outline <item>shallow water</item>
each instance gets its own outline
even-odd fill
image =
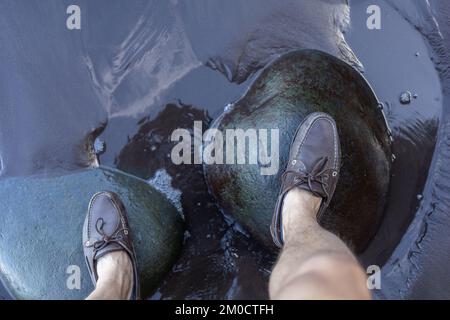
[[[321,49],[343,59],[364,73],[383,103],[394,137],[395,162],[389,202],[382,227],[361,259],[366,264],[382,264],[388,260],[415,216],[419,217],[426,207],[421,205],[416,195],[432,193],[424,187],[436,142],[436,135],[444,104],[443,90],[450,88],[446,72],[448,48],[442,44],[445,38],[449,44],[449,3],[444,1],[412,1],[400,6],[395,1],[378,1],[383,13],[383,30],[369,31],[365,26],[367,6],[373,1],[324,0],[320,1],[278,0],[199,0],[179,1],[135,0],[127,2],[125,11],[123,1],[115,0],[77,1],[83,13],[82,31],[66,31],[65,26],[65,10],[71,1],[46,2],[23,0],[7,0],[0,3],[0,25],[0,70],[0,176],[61,173],[96,164],[90,142],[104,128],[100,138],[106,142],[106,152],[99,158],[102,164],[116,167],[157,183],[163,171],[171,176],[171,188],[164,188],[181,204],[187,229],[183,255],[152,298],[172,299],[177,298],[204,299],[266,298],[267,280],[275,257],[255,242],[233,219],[223,216],[207,193],[201,166],[174,166],[167,156],[171,148],[168,137],[175,128],[192,128],[194,120],[201,120],[206,126],[219,115],[227,104],[236,100],[243,94],[257,71],[279,55],[292,49],[309,48]],[[409,105],[401,105],[399,98],[405,90],[417,95]]]
[[[394,138],[393,151],[395,155],[389,203],[386,209],[384,222],[371,245],[363,256],[363,260],[368,264],[383,264],[397,245],[416,211],[425,181],[435,145],[438,125],[442,110],[443,97],[440,79],[432,60],[434,54],[426,40],[419,36],[417,30],[407,21],[387,2],[378,2],[383,13],[382,30],[373,32],[365,27],[366,8],[372,3],[369,1],[356,1],[352,8],[352,28],[346,37],[365,68],[365,76],[373,87],[379,99],[384,105],[384,110]],[[401,94],[408,91],[414,96],[409,104],[401,104]]]

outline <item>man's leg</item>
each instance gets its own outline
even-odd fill
[[[87,300],[129,300],[133,286],[133,268],[128,254],[123,251],[117,251],[106,255],[97,261],[97,269],[98,279],[95,290],[85,299]]]
[[[286,196],[284,200],[283,211],[284,246],[278,262],[273,271],[270,281],[269,291],[271,299],[371,299],[366,283],[366,276],[362,269],[353,255],[343,242],[336,236],[320,227],[316,218],[322,199],[317,197],[302,189],[293,189]]]
[[[338,237],[320,227],[317,219],[323,215],[331,201],[338,182],[341,163],[340,141],[336,123],[332,117],[323,113],[313,113],[306,117],[298,129],[293,140],[286,169],[282,176],[282,182],[274,213],[271,230],[274,243],[283,250],[271,276],[269,289],[271,298],[276,299],[369,299],[370,295],[366,284],[366,276],[352,253]]]

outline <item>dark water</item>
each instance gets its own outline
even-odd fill
[[[144,178],[165,192],[174,203],[183,210],[187,226],[185,246],[179,260],[151,299],[206,299],[267,298],[267,280],[276,257],[257,244],[233,219],[223,216],[207,192],[201,166],[174,166],[167,156],[172,147],[169,138],[175,128],[192,128],[194,120],[203,121],[205,127],[220,114],[227,104],[236,100],[243,94],[257,71],[279,55],[293,49],[312,48],[323,50],[343,59],[364,73],[384,105],[394,137],[395,160],[388,208],[380,231],[361,258],[364,264],[382,264],[386,263],[388,290],[382,290],[385,297],[396,296],[395,284],[404,279],[391,267],[393,262],[408,254],[415,234],[438,193],[448,198],[448,184],[433,172],[442,167],[449,144],[446,139],[448,77],[448,48],[442,43],[449,43],[449,4],[445,1],[411,1],[400,6],[397,1],[352,1],[349,5],[345,0],[303,1],[295,0],[192,0],[180,1],[134,0],[125,2],[118,0],[77,0],[82,10],[82,31],[69,31],[65,28],[66,8],[72,1],[3,0],[0,4],[0,151],[0,176],[9,176],[64,172],[95,165],[91,144],[96,135],[106,143],[106,152],[99,158],[102,164],[116,167]],[[382,30],[371,31],[365,27],[366,9],[373,2],[382,8]],[[418,96],[408,105],[400,104],[399,96],[406,91]]]
[[[368,264],[383,264],[390,255],[393,249],[399,242],[418,207],[420,198],[436,142],[436,134],[442,110],[443,99],[441,82],[432,59],[434,53],[427,42],[408,21],[387,2],[379,2],[383,15],[381,31],[368,30],[365,26],[366,8],[373,3],[369,1],[356,1],[352,8],[352,28],[347,37],[353,49],[364,66],[366,77],[383,103],[386,116],[394,137],[393,151],[396,158],[394,162],[389,204],[386,210],[384,222],[380,230],[363,257]],[[411,103],[406,105],[400,102],[400,93],[408,91],[417,98],[411,98]]]

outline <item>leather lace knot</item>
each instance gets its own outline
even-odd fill
[[[88,246],[86,247],[93,247],[94,249],[94,255],[95,257],[95,253],[103,249],[112,243],[116,243],[121,246],[123,246],[122,241],[123,243],[123,234],[128,229],[124,228],[119,229],[109,236],[104,232],[103,228],[105,224],[105,222],[103,218],[99,218],[96,222],[96,231],[101,235],[101,239],[96,241]]]
[[[292,174],[294,179],[294,183],[292,187],[298,187],[304,184],[307,184],[310,190],[315,196],[320,197],[324,197],[312,188],[313,183],[318,183],[321,187],[327,198],[329,198],[328,187],[329,171],[332,171],[332,169],[328,169],[325,167],[328,161],[328,157],[321,157],[316,163],[311,171],[312,172],[305,172],[294,170],[288,170],[283,173],[282,178],[284,181],[288,174]]]

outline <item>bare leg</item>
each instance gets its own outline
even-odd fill
[[[130,299],[131,293],[133,286],[133,270],[130,258],[125,251],[117,251],[105,255],[97,261],[97,265],[98,281],[95,289],[85,300],[126,300]]]
[[[366,283],[366,276],[356,259],[344,243],[336,236],[320,227],[316,220],[316,216],[322,200],[306,191],[297,188],[290,191],[285,197],[282,214],[285,245],[278,262],[274,269],[270,281],[269,290],[271,299],[371,299]]]

